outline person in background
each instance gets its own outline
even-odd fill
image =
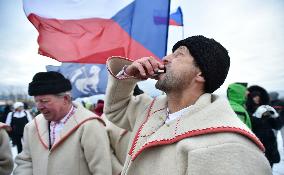
[[[99,116],[101,116],[103,113],[104,101],[101,99],[99,99],[94,107],[93,112]]]
[[[279,163],[280,161],[280,156],[277,145],[277,139],[274,130],[278,130],[283,126],[283,122],[279,116],[279,115],[276,110],[272,107],[268,105],[262,105],[257,108],[257,109],[252,116],[252,121],[253,125],[252,126],[252,130],[260,140],[263,144],[265,148],[265,155],[267,158],[270,164],[271,168],[272,168],[274,163]]]
[[[7,117],[6,122],[7,125],[11,126],[12,129],[10,134],[12,139],[13,145],[14,143],[17,147],[17,150],[19,154],[22,150],[22,141],[24,129],[25,125],[32,120],[32,116],[31,116],[30,112],[24,109],[24,103],[20,102],[15,102],[13,105],[14,111],[10,112]]]
[[[1,122],[0,123],[0,174],[3,175],[10,175],[13,169],[13,158],[10,145],[10,140],[8,135],[7,132],[11,130],[11,127]]]
[[[230,59],[227,51],[218,41],[201,36],[193,36],[177,42],[173,47],[173,53],[164,57],[162,62],[151,57],[144,57],[134,61],[121,57],[112,57],[108,59],[107,64],[109,74],[105,100],[104,112],[107,118],[118,126],[132,132],[130,148],[121,174],[138,175],[152,174],[167,175],[201,174],[212,175],[238,174],[247,175],[253,174],[264,175],[271,174],[271,169],[268,162],[263,153],[264,148],[259,140],[243,122],[239,120],[226,99],[212,93],[221,86],[225,80],[230,67]],[[148,78],[157,79],[156,88],[166,93],[154,98],[145,93],[135,97],[131,95],[137,83]]]
[[[8,115],[12,110],[11,108],[13,107],[9,104],[7,102],[6,105],[5,105],[1,120],[0,122],[5,123]]]
[[[111,175],[111,164],[110,157],[109,142],[103,121],[96,115],[83,107],[82,105],[72,102],[71,92],[71,82],[60,73],[59,72],[40,72],[34,75],[31,83],[29,83],[28,94],[33,96],[37,107],[41,114],[35,117],[34,120],[26,125],[24,133],[24,138],[23,151],[15,157],[15,162],[17,165],[13,173],[15,175],[55,175],[59,174],[64,175],[80,175],[93,175],[97,174],[104,175]]]
[[[249,87],[248,86],[247,91],[248,91],[246,105],[247,112],[249,113],[250,117],[251,117],[258,107],[262,105],[269,105],[270,101],[269,102],[269,97],[268,92],[262,87],[257,85],[253,85]]]
[[[284,119],[284,101],[280,99],[279,98],[279,93],[277,92],[271,92],[269,93],[270,99],[270,105],[278,112],[279,116],[280,117],[281,117],[283,121]],[[282,138],[283,146],[284,149],[284,128],[283,126],[280,130]],[[277,134],[279,132],[276,132],[276,136]]]
[[[246,97],[247,89],[247,83],[233,83],[229,85],[227,91],[227,97],[232,108],[237,115],[239,119],[243,122],[251,129],[251,120],[249,115],[245,108]]]

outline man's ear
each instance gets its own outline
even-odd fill
[[[72,101],[71,97],[68,95],[64,95],[64,97],[63,97],[65,102],[68,103],[70,102],[68,101]]]
[[[204,84],[205,80],[205,79],[201,71],[198,73],[197,72],[196,79],[198,82],[203,82]]]

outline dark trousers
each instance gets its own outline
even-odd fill
[[[17,149],[18,153],[22,152],[22,144],[21,140],[22,136],[20,135],[14,135],[13,138],[13,142],[17,147]]]

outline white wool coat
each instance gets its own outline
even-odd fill
[[[7,133],[8,130],[11,130],[11,127],[5,124],[0,122],[0,175],[10,175],[13,169],[13,158],[10,145],[10,139]]]
[[[147,174],[162,175],[199,175],[203,174],[210,175],[267,175],[272,174],[270,166],[263,153],[264,149],[263,145],[247,126],[238,119],[225,98],[221,98],[212,94],[204,94],[197,100],[195,104],[188,108],[182,117],[165,124],[167,116],[167,97],[164,95],[153,99],[145,93],[135,97],[132,96],[132,92],[138,80],[132,78],[122,79],[118,79],[117,74],[125,64],[130,64],[131,61],[120,58],[114,57],[108,60],[107,64],[110,75],[109,76],[104,111],[107,118],[120,127],[133,131],[132,142],[122,173],[124,175],[143,175]]]
[[[60,133],[60,138],[56,140],[51,149],[48,148],[49,142],[48,122],[41,114],[36,116],[34,120],[26,125],[24,132],[24,138],[23,151],[16,157],[15,161],[17,165],[16,169],[14,171],[14,175],[94,175],[111,175],[111,165],[109,143],[104,124],[100,118],[93,113],[79,105],[74,104],[76,108],[75,112],[66,123]]]
[[[112,167],[113,175],[119,175],[121,172],[127,155],[127,151],[129,144],[131,134],[132,133],[124,129],[118,127],[111,122],[106,118],[104,114],[101,116],[105,123],[106,123],[106,127],[110,142],[110,144],[112,155],[111,154],[112,162]]]

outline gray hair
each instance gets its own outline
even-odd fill
[[[62,92],[57,94],[53,94],[58,97],[62,97],[66,95],[70,97],[70,98],[72,102],[72,96],[71,91],[65,91],[67,92]]]

